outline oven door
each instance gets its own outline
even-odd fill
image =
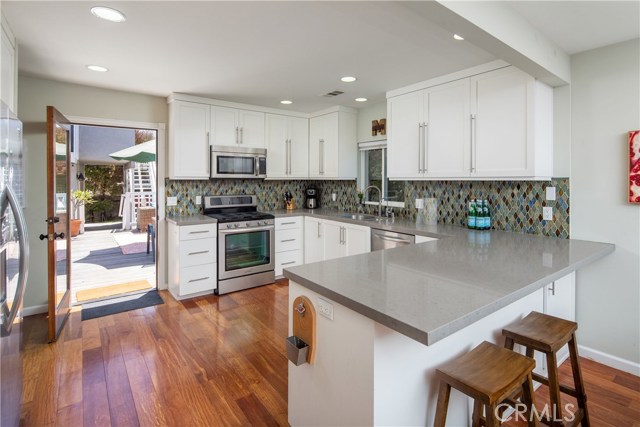
[[[218,237],[218,278],[221,280],[275,270],[275,226],[266,226],[247,229],[219,230]]]
[[[262,178],[266,177],[266,157],[253,154],[222,152],[218,152],[212,151],[211,156],[211,178]]]

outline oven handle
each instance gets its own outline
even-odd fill
[[[275,230],[275,225],[269,225],[271,226],[266,226],[247,228],[240,229],[218,230],[219,234],[223,235],[230,234],[236,234],[257,231],[271,230]]]

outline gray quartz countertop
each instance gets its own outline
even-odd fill
[[[277,216],[296,216],[306,215],[414,234],[438,237],[436,241],[293,267],[284,270],[284,276],[309,289],[426,345],[430,345],[533,292],[547,284],[603,257],[614,251],[615,246],[611,244],[577,240],[561,239],[498,231],[476,231],[454,226],[440,225],[426,226],[403,220],[391,222],[376,223],[345,220],[336,212],[316,210],[274,211]]]
[[[196,215],[182,216],[167,216],[165,220],[179,226],[197,225],[206,224],[213,224],[217,223],[217,220],[213,218],[200,214]]]

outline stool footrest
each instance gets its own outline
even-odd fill
[[[559,387],[560,391],[569,395],[576,398],[580,397],[577,391],[574,389],[562,384],[559,384]],[[534,373],[532,375],[533,380],[543,384],[547,386],[549,386],[549,380],[546,378],[538,374]],[[585,401],[586,400],[586,396],[584,396]]]

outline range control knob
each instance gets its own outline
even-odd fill
[[[248,221],[246,224],[246,227],[250,227],[251,225],[250,221],[249,223]]]
[[[231,226],[232,225],[228,224],[226,226],[227,229],[231,228]]]
[[[240,226],[238,225],[240,224],[236,223],[232,225],[235,227],[233,228],[237,228]]]

